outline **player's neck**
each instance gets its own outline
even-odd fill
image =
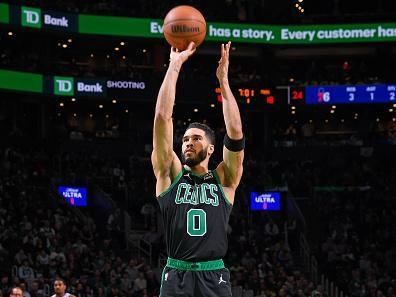
[[[186,169],[197,175],[201,176],[207,174],[209,170],[208,171],[208,166],[204,164],[201,163],[195,166],[191,167],[187,165],[184,165],[185,169]]]

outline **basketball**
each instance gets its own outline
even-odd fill
[[[170,45],[180,50],[185,50],[188,46],[191,41],[193,41],[197,47],[202,43],[205,37],[206,33],[206,22],[203,16],[200,11],[195,8],[191,6],[186,5],[182,5],[172,8],[167,14],[164,20],[163,31],[165,38]]]

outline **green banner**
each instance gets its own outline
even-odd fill
[[[357,24],[319,25],[276,26],[262,25],[235,24],[219,23],[209,23],[207,29],[207,40],[219,41],[222,40],[229,40],[239,42],[279,44],[312,44],[335,43],[368,42],[373,42],[396,41],[396,23]]]
[[[9,5],[4,3],[0,3],[0,23],[9,23]]]
[[[5,89],[12,90],[29,92],[42,93],[43,91],[43,75],[24,72],[13,71],[5,70],[0,70],[0,89]]]
[[[396,23],[354,24],[324,25],[306,25],[282,26],[250,24],[222,23],[207,23],[207,33],[206,40],[211,41],[218,41],[222,42],[226,41],[254,43],[279,44],[312,44],[335,43],[370,42],[396,41]],[[145,19],[81,15],[79,18],[79,32],[87,34],[114,35],[135,37],[158,38],[163,38],[163,24],[162,20],[154,19]]]
[[[223,42],[229,40],[235,42],[261,43],[272,44],[312,44],[335,43],[368,42],[373,42],[396,41],[396,23],[356,24],[324,25],[307,25],[285,26],[264,25],[250,24],[224,23],[207,23],[207,31],[206,40]],[[157,38],[163,38],[163,24],[162,20],[156,19],[147,19],[97,16],[87,15],[79,15],[79,32],[87,34],[112,35],[136,37]]]
[[[106,16],[84,15],[79,15],[79,33],[91,34],[108,35],[127,36],[134,37],[163,38],[162,29],[162,23],[161,26],[161,33],[158,29],[156,33],[155,28],[154,29],[154,33],[150,30],[152,22],[159,23],[159,20],[146,19],[140,18],[134,18],[118,17]]]
[[[339,24],[321,25],[270,25],[208,22],[206,40],[211,41],[224,42],[229,40],[235,42],[270,44],[283,44],[287,45],[300,44],[350,43],[363,42],[381,42],[396,41],[396,23]],[[44,13],[44,17],[41,21],[41,9],[21,6],[21,25],[45,30],[48,25],[60,30],[70,30],[85,34],[91,34],[132,37],[155,38],[163,38],[163,20],[159,19],[137,18],[89,15],[63,14],[59,12]],[[0,4],[0,22],[9,22],[8,4]],[[46,26],[42,27],[42,21]]]

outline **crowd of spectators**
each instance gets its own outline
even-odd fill
[[[42,151],[33,149],[26,151],[15,148],[6,147],[1,149],[0,204],[1,213],[0,220],[0,260],[2,264],[0,270],[1,277],[0,288],[0,296],[8,296],[10,287],[18,285],[24,289],[24,297],[47,296],[52,290],[52,281],[58,276],[65,278],[69,284],[69,291],[80,297],[99,296],[157,296],[159,288],[158,278],[150,265],[143,260],[127,253],[109,233],[100,233],[96,223],[87,211],[81,218],[53,193],[50,179],[53,172],[50,157]]]
[[[315,191],[316,205],[320,205],[317,214],[327,225],[321,224],[322,235],[318,251],[318,257],[325,272],[350,296],[396,296],[396,262],[395,237],[396,231],[393,222],[396,218],[395,205],[395,190],[393,186],[396,180],[396,174],[392,160],[369,157],[362,157],[355,163],[337,164],[333,167],[338,171],[345,173],[341,183],[319,183],[323,188],[317,187]],[[326,189],[322,186],[333,186]],[[353,170],[346,168],[352,166]]]

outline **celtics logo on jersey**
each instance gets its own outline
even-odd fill
[[[202,204],[206,204],[214,206],[219,206],[219,198],[217,193],[219,190],[217,184],[211,184],[205,183],[193,185],[186,183],[180,183],[178,186],[175,199],[175,204],[185,204],[183,203],[195,205]]]

